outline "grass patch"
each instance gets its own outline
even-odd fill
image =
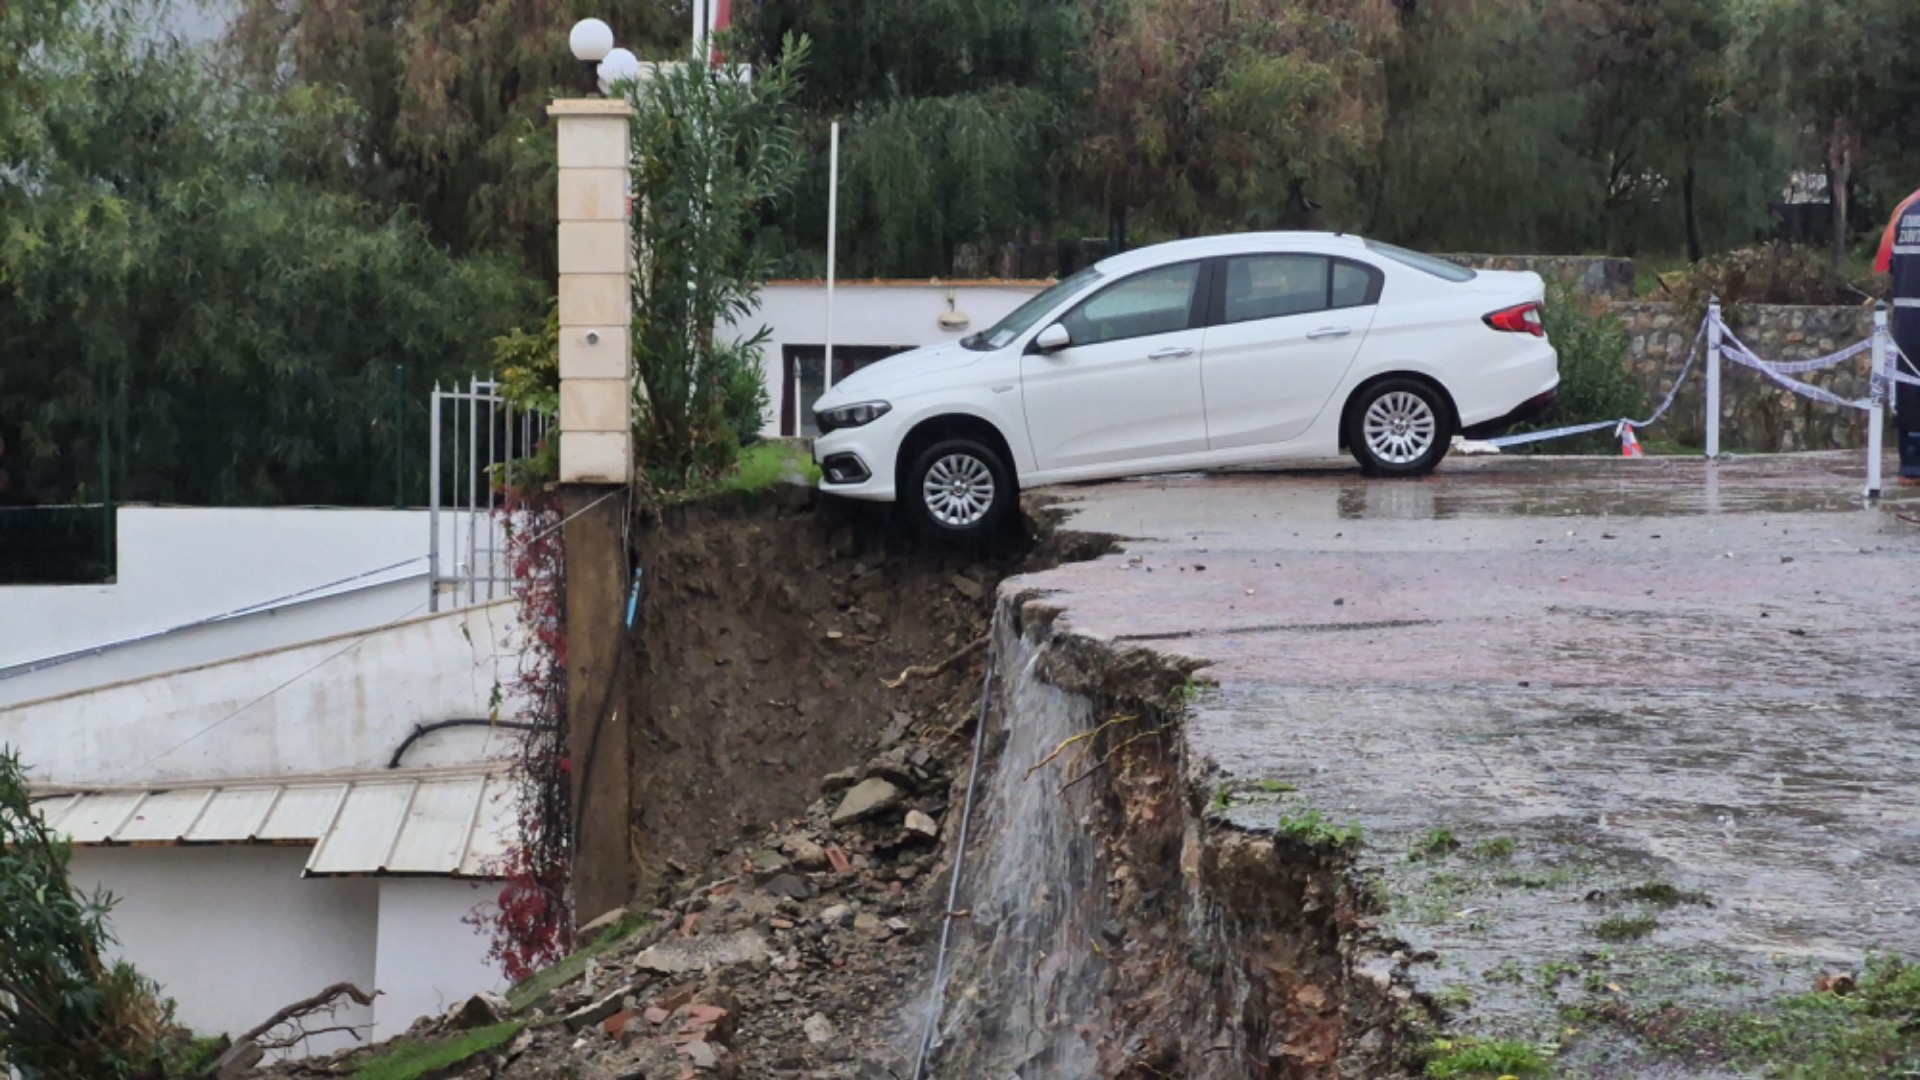
[[[1344,848],[1358,845],[1362,836],[1358,823],[1336,824],[1315,807],[1297,806],[1282,811],[1277,824],[1278,831],[1310,845]]]
[[[515,985],[508,993],[508,1001],[514,1011],[519,1012],[538,1003],[555,989],[579,977],[590,960],[606,953],[647,925],[649,921],[643,914],[629,913],[588,946],[577,951]]]
[[[1633,940],[1647,936],[1660,927],[1656,918],[1646,915],[1628,915],[1616,914],[1603,919],[1593,927],[1592,933],[1601,940],[1616,941]]]
[[[1445,859],[1462,845],[1450,830],[1443,828],[1436,828],[1416,837],[1410,845],[1409,861]]]
[[[792,477],[798,477],[810,486],[817,483],[821,475],[808,449],[783,443],[763,442],[742,450],[733,471],[720,485],[721,490],[752,493],[764,491]]]
[[[453,1038],[429,1041],[400,1040],[382,1054],[363,1063],[351,1075],[357,1080],[414,1080],[464,1062],[477,1055],[501,1047],[524,1027],[524,1021],[511,1021],[463,1033]]]
[[[1682,890],[1666,882],[1650,881],[1624,890],[1620,895],[1622,899],[1645,902],[1659,907],[1670,908],[1682,904],[1711,905],[1710,899],[1703,893]]]
[[[1256,786],[1260,791],[1273,794],[1293,792],[1297,790],[1294,785],[1274,779],[1264,779],[1257,782]]]
[[[1473,857],[1485,861],[1502,861],[1510,859],[1516,851],[1515,841],[1509,837],[1497,837],[1478,842],[1473,849]]]
[[[1827,990],[1788,996],[1750,1011],[1735,1014],[1713,1009],[1687,1009],[1669,1005],[1632,1012],[1616,1007],[1590,1010],[1588,1018],[1624,1027],[1663,1053],[1727,1062],[1757,1075],[1786,1080],[1879,1080],[1920,1074],[1920,966],[1890,957],[1871,958],[1849,991]]]
[[[1542,1075],[1547,1068],[1545,1056],[1533,1045],[1511,1040],[1463,1038],[1455,1040],[1435,1040],[1430,1049],[1433,1056],[1426,1062],[1425,1075],[1436,1079],[1491,1080],[1502,1076],[1529,1077]]]
[[[1434,1002],[1440,1006],[1451,1011],[1460,1011],[1469,1007],[1472,1001],[1471,994],[1466,986],[1457,984],[1444,988],[1433,995]]]

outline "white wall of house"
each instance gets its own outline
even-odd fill
[[[182,508],[129,506],[117,510],[117,578],[107,585],[0,586],[0,707],[367,628],[429,612],[430,514],[423,510],[296,508]],[[444,513],[441,522],[441,576],[461,573],[471,563],[489,564],[484,574],[505,575],[499,532],[489,520]],[[469,594],[442,589],[442,609],[468,602]],[[508,594],[502,580],[493,585],[494,598]],[[483,581],[472,599],[490,599]]]
[[[72,877],[82,889],[104,888],[120,899],[111,916],[115,957],[127,960],[176,1000],[178,1020],[199,1033],[245,1033],[281,1007],[342,981],[378,995],[371,1009],[347,1003],[332,1017],[308,1026],[352,1025],[380,1040],[403,1034],[419,1016],[440,1014],[476,992],[502,989],[505,979],[486,959],[488,940],[464,918],[489,903],[498,886],[440,879],[300,878],[310,847],[215,846],[146,848],[79,848],[73,856]],[[353,1043],[350,1035],[332,1034],[314,1037],[290,1056],[326,1053]]]
[[[429,539],[428,512],[349,509],[256,509],[129,507],[116,512],[117,566],[115,582],[102,585],[17,586],[0,588],[0,603],[8,615],[0,631],[0,668],[156,632],[285,597],[407,559],[419,560],[358,584],[425,573]],[[423,602],[428,594],[423,580],[414,602]]]
[[[879,281],[837,283],[834,291],[834,346],[926,346],[952,341],[989,326],[1045,286],[1045,282],[1004,281],[974,282]],[[739,341],[766,327],[771,335],[763,347],[763,374],[770,402],[762,434],[778,436],[783,407],[792,397],[801,409],[811,409],[812,401],[798,394],[785,375],[784,350],[788,345],[819,346],[826,342],[826,289],[821,281],[780,281],[762,287],[757,308],[740,320],[721,328],[723,335]],[[968,316],[967,326],[951,329],[941,326],[940,317],[952,309]]]
[[[376,948],[381,885],[366,879],[300,879],[301,870],[311,851],[308,847],[226,846],[201,848],[79,848],[70,864],[73,881],[85,890],[101,886],[120,899],[109,920],[118,942],[113,955],[127,960],[176,1000],[178,1020],[199,1033],[243,1034],[278,1009],[342,980],[367,990],[376,985]],[[374,1011],[348,1003],[328,1025],[374,1023]],[[351,1036],[336,1034],[312,1039],[305,1052],[324,1053],[352,1044]]]
[[[36,783],[67,785],[149,785],[190,780],[256,780],[288,775],[383,769],[415,725],[453,718],[489,716],[496,687],[508,688],[518,667],[515,603],[499,601],[209,664],[0,708],[0,744],[18,748]],[[484,728],[457,728],[429,735],[409,751],[404,764],[413,767],[465,764],[505,754],[512,745],[507,734]],[[501,715],[514,711],[509,698]]]
[[[490,911],[499,883],[420,878],[383,880],[379,886],[379,946],[375,982],[382,993],[376,1005],[376,1039],[401,1036],[418,1016],[441,1014],[481,990],[499,990],[505,983],[499,969],[487,956],[490,941],[464,919],[478,909]]]

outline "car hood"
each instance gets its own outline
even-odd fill
[[[990,353],[969,350],[955,341],[943,344],[910,350],[869,365],[839,381],[815,403],[814,408],[828,408],[883,397],[887,390],[904,382],[921,380],[927,376],[972,365]]]

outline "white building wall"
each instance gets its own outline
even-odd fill
[[[500,887],[498,882],[479,883],[424,878],[383,880],[379,886],[378,956],[375,982],[382,993],[376,1004],[376,1040],[400,1036],[420,1016],[441,1014],[481,990],[503,990],[506,983],[497,965],[488,960],[489,939],[466,920],[478,910],[489,912]]]
[[[515,602],[500,601],[207,665],[0,708],[0,743],[19,750],[35,782],[65,785],[149,785],[191,780],[262,780],[278,776],[383,769],[415,725],[462,717],[489,717],[497,687],[505,694],[518,668]],[[510,734],[485,728],[456,728],[430,735],[410,750],[403,764],[412,767],[464,764],[505,754],[512,746]],[[511,697],[500,705],[502,717],[514,714]]]
[[[376,947],[381,886],[374,881],[357,879],[300,879],[310,848],[302,847],[82,848],[73,852],[71,879],[85,892],[101,886],[120,900],[109,919],[117,942],[112,955],[127,960],[176,1000],[178,1020],[198,1033],[240,1035],[279,1009],[341,980],[369,990],[376,985]],[[373,1024],[373,1011],[350,1003],[322,1026]],[[338,1034],[315,1038],[293,1056],[330,1052],[354,1043],[350,1036]]]
[[[926,346],[952,341],[990,326],[1049,283],[1020,281],[954,282],[883,281],[838,283],[834,290],[834,346]],[[720,328],[723,335],[737,340],[749,337],[763,326],[772,334],[763,347],[763,375],[771,407],[763,425],[763,435],[779,436],[782,408],[795,391],[784,377],[783,349],[789,345],[823,345],[826,340],[826,289],[823,281],[782,281],[763,286],[757,307],[743,319]],[[940,317],[952,309],[968,316],[967,326],[951,329],[941,326]],[[796,417],[813,402],[797,401]]]
[[[103,585],[18,586],[1,588],[0,668],[156,632],[264,603],[405,560],[418,560],[363,583],[425,573],[430,536],[427,511],[336,509],[240,509],[125,507],[116,512],[117,569],[115,582]],[[413,603],[424,605],[428,590],[422,578]],[[341,625],[321,633],[358,628]]]

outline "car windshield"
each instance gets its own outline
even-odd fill
[[[1438,258],[1382,242],[1368,240],[1364,243],[1369,250],[1408,266],[1452,282],[1467,282],[1477,277],[1475,271]]]
[[[1019,306],[992,327],[963,339],[960,343],[966,348],[978,351],[988,351],[1003,348],[1029,329],[1041,318],[1070,296],[1101,279],[1102,275],[1093,267],[1087,267],[1052,285]]]

